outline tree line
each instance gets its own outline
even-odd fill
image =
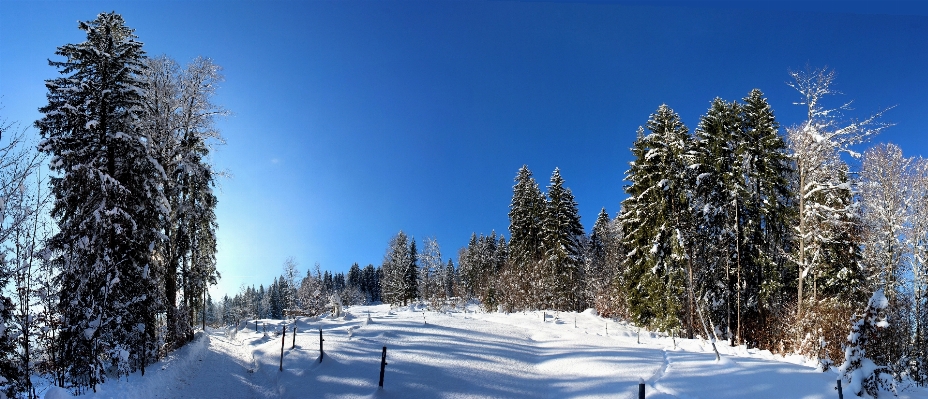
[[[9,140],[0,153],[0,289],[0,397],[36,396],[30,377],[38,373],[79,395],[103,382],[140,370],[191,339],[196,324],[205,322],[207,287],[220,278],[216,266],[216,197],[213,191],[219,174],[209,162],[209,153],[223,140],[214,122],[227,112],[212,101],[222,77],[220,66],[202,57],[182,67],[168,56],[148,57],[134,33],[117,13],[100,13],[95,20],[77,23],[86,36],[85,42],[63,45],[54,53],[61,59],[49,62],[62,76],[45,81],[48,104],[39,109],[44,116],[33,124],[40,136],[36,144],[16,125],[5,122],[0,138]],[[42,176],[41,164],[46,162],[51,175]]]
[[[331,310],[336,302],[346,306],[379,303],[383,300],[381,282],[383,278],[382,268],[369,265],[362,268],[356,263],[352,265],[347,273],[334,273],[328,270],[322,271],[318,263],[302,277],[295,259],[289,257],[283,264],[283,273],[266,288],[261,283],[257,289],[253,286],[243,286],[233,297],[225,296],[215,304],[210,299],[208,312],[216,316],[207,318],[207,323],[213,325],[228,325],[251,319],[282,319],[298,315],[307,316],[319,316]]]
[[[797,353],[818,359],[823,370],[843,362],[841,369],[847,376],[860,366],[859,356],[845,357],[845,349],[864,354],[896,382],[908,377],[922,385],[927,379],[926,245],[928,234],[928,160],[903,156],[899,146],[881,143],[860,153],[855,149],[891,125],[881,121],[884,109],[862,119],[848,119],[849,103],[830,108],[824,105],[833,93],[834,72],[823,68],[789,72],[807,119],[783,132],[762,92],[755,89],[738,102],[714,98],[692,133],[670,107],[662,104],[638,130],[626,176],[626,198],[614,219],[603,208],[588,235],[582,227],[573,195],[556,168],[544,193],[526,165],[517,172],[509,214],[509,241],[495,233],[476,236],[459,253],[452,294],[478,299],[488,311],[506,312],[536,309],[579,311],[592,306],[603,316],[625,318],[643,326],[689,337],[726,340],[732,345],[747,345],[783,354]],[[407,244],[404,232],[393,238],[384,261],[384,301],[400,305],[430,298],[418,292],[415,243]],[[869,340],[857,333],[847,336],[853,319],[855,331],[869,331]]]

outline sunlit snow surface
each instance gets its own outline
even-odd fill
[[[138,372],[120,381],[108,381],[91,398],[565,398],[637,398],[639,379],[646,381],[647,398],[837,398],[835,372],[818,372],[798,357],[783,358],[766,352],[719,344],[722,360],[716,361],[709,342],[698,340],[675,340],[642,331],[639,345],[636,327],[598,317],[591,312],[563,313],[535,312],[506,314],[482,312],[474,305],[467,312],[442,313],[406,308],[391,311],[389,305],[350,307],[345,318],[300,318],[295,322],[297,329],[296,347],[292,350],[292,323],[284,343],[284,371],[279,371],[281,339],[269,331],[283,327],[284,321],[267,320],[269,333],[254,332],[254,322],[242,323],[237,333],[232,329],[212,329],[162,362],[151,366],[142,378]],[[388,346],[384,388],[378,389],[381,347]],[[928,398],[927,391],[912,388],[900,394],[900,398]],[[319,364],[319,327],[323,328],[325,357]],[[47,398],[61,394],[52,387]]]

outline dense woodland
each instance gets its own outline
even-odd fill
[[[191,339],[196,326],[235,324],[248,319],[322,315],[335,306],[383,302],[400,306],[425,302],[435,310],[476,299],[487,311],[510,312],[529,310],[580,311],[593,307],[604,317],[618,318],[671,334],[818,358],[823,371],[834,365],[847,376],[864,374],[867,391],[902,381],[928,382],[928,300],[928,160],[906,157],[895,144],[868,144],[886,125],[881,111],[857,120],[847,105],[829,106],[834,89],[834,72],[824,69],[790,72],[799,103],[808,110],[805,122],[781,128],[761,90],[752,90],[741,100],[712,99],[695,129],[689,129],[669,106],[662,105],[646,119],[631,147],[633,159],[625,173],[627,197],[613,217],[603,208],[588,233],[582,225],[573,193],[557,168],[542,189],[527,165],[517,171],[509,211],[509,236],[474,234],[454,260],[442,254],[435,238],[419,241],[403,232],[391,237],[381,266],[353,264],[347,274],[325,271],[318,265],[302,274],[295,259],[285,260],[281,276],[265,285],[242,287],[238,294],[215,301],[206,290],[220,278],[216,266],[215,182],[219,175],[207,161],[210,150],[223,140],[213,123],[226,112],[211,100],[222,77],[220,67],[201,57],[182,67],[166,56],[149,58],[119,14],[108,13],[80,25],[88,40],[57,48],[59,77],[46,81],[48,102],[35,126],[41,137],[34,143],[18,125],[3,121],[0,178],[0,397],[33,396],[30,374],[42,374],[78,393],[145,367]],[[40,175],[46,161],[52,175]]]

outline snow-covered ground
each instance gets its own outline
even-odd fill
[[[389,305],[351,307],[344,318],[301,318],[296,321],[296,346],[292,349],[292,321],[284,345],[283,371],[279,371],[282,338],[271,333],[272,328],[280,331],[285,321],[263,320],[258,324],[268,324],[268,333],[255,332],[253,322],[242,323],[240,331],[217,329],[198,334],[195,341],[149,369],[143,378],[137,373],[121,380],[106,382],[91,398],[566,398],[637,398],[639,380],[646,382],[647,398],[837,398],[835,372],[819,372],[797,357],[785,358],[762,351],[718,344],[723,359],[717,362],[710,343],[699,340],[680,340],[642,331],[639,340],[637,328],[598,317],[591,312],[548,314],[542,322],[544,311],[506,314],[481,312],[474,306],[466,313],[442,313],[406,308],[391,311]],[[378,388],[382,346],[388,348],[383,390]],[[928,390],[912,388],[898,395],[902,398],[928,398]],[[323,330],[325,357],[319,363],[319,327]],[[64,393],[52,387],[45,397],[50,399]]]

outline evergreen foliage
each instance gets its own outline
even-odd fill
[[[690,189],[692,140],[678,115],[663,104],[647,121],[648,135],[641,127],[631,151],[635,158],[626,174],[628,198],[622,204],[621,223],[626,232],[622,243],[630,249],[625,278],[629,311],[636,322],[665,329],[681,326],[684,315],[688,316],[686,327],[692,327],[692,268],[689,243],[691,230]]]
[[[565,187],[559,169],[554,169],[548,188],[543,227],[542,245],[545,251],[545,273],[543,277],[546,295],[543,299],[542,306],[557,310],[570,310],[581,311],[585,304],[581,292],[582,282],[583,260],[579,239],[584,234],[574,197],[570,189]]]
[[[59,282],[61,289],[59,308],[63,316],[61,360],[65,365],[71,383],[79,392],[85,387],[93,388],[104,380],[108,369],[115,368],[117,376],[144,366],[154,348],[155,316],[161,304],[157,283],[158,273],[151,260],[153,250],[158,245],[160,221],[165,211],[165,198],[159,188],[165,172],[152,155],[151,138],[144,135],[140,124],[145,118],[143,97],[146,86],[139,78],[144,69],[142,45],[117,13],[103,13],[92,21],[79,23],[79,28],[88,34],[86,42],[59,47],[55,54],[65,57],[66,61],[49,61],[63,76],[46,82],[49,104],[39,110],[46,115],[35,123],[43,138],[38,149],[52,156],[50,169],[58,174],[50,179],[55,200],[52,216],[58,223],[60,231],[50,239],[49,248],[55,253],[52,262],[60,269]]]
[[[861,316],[857,317],[852,326],[845,345],[845,361],[838,369],[847,383],[849,390],[858,396],[866,395],[877,398],[880,389],[891,388],[893,380],[890,370],[885,366],[879,366],[867,357],[867,349],[873,339],[878,337],[878,331],[889,326],[883,312],[890,305],[881,288],[873,294]]]

